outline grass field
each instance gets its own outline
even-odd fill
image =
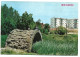
[[[70,34],[66,36],[64,35],[59,35],[51,34],[45,35],[47,34],[42,34],[43,36],[43,41],[37,42],[33,44],[32,51],[31,53],[22,53],[22,55],[24,54],[25,55],[29,54],[32,55],[30,54],[34,55],[38,54],[39,55],[77,55],[78,53],[78,35],[76,34]],[[21,54],[21,53],[17,53],[12,50],[5,50],[0,53],[5,54]],[[4,47],[5,45],[5,41],[7,37],[7,35],[2,35],[1,38],[1,47]],[[6,51],[7,51],[7,52],[6,53]]]
[[[47,35],[43,34],[44,35],[43,40],[42,42],[38,42],[34,44],[33,45],[33,51],[39,54],[44,55],[77,55],[78,53],[78,36],[73,34],[71,35],[67,35],[67,37],[65,36],[59,35],[55,35],[51,34]]]

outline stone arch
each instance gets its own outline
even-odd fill
[[[28,52],[31,52],[32,46],[32,44],[36,42],[37,41],[41,41],[42,40],[42,36],[40,30],[23,30],[16,29],[12,30],[8,36],[7,40],[6,41],[6,46],[4,47],[9,47],[13,48],[20,49],[24,50]]]
[[[42,36],[40,32],[37,32],[34,34],[33,43],[40,41],[42,41]]]

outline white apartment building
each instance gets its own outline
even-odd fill
[[[57,18],[51,18],[51,26],[49,27],[54,28],[56,28],[60,26],[62,26],[66,28],[73,29],[79,28],[78,27],[78,19],[69,19]]]

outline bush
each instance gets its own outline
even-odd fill
[[[57,29],[56,27],[55,34],[64,35],[66,32],[67,34],[67,29],[65,27],[59,26]]]
[[[44,31],[45,34],[48,34],[48,30],[46,28]]]

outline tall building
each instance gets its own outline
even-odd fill
[[[51,18],[51,23],[50,21],[51,25],[51,28],[56,28],[56,18]]]
[[[56,28],[60,26],[62,26],[66,28],[73,29],[79,28],[78,27],[78,19],[70,19],[58,18],[51,18],[51,26],[49,27],[54,28]]]

